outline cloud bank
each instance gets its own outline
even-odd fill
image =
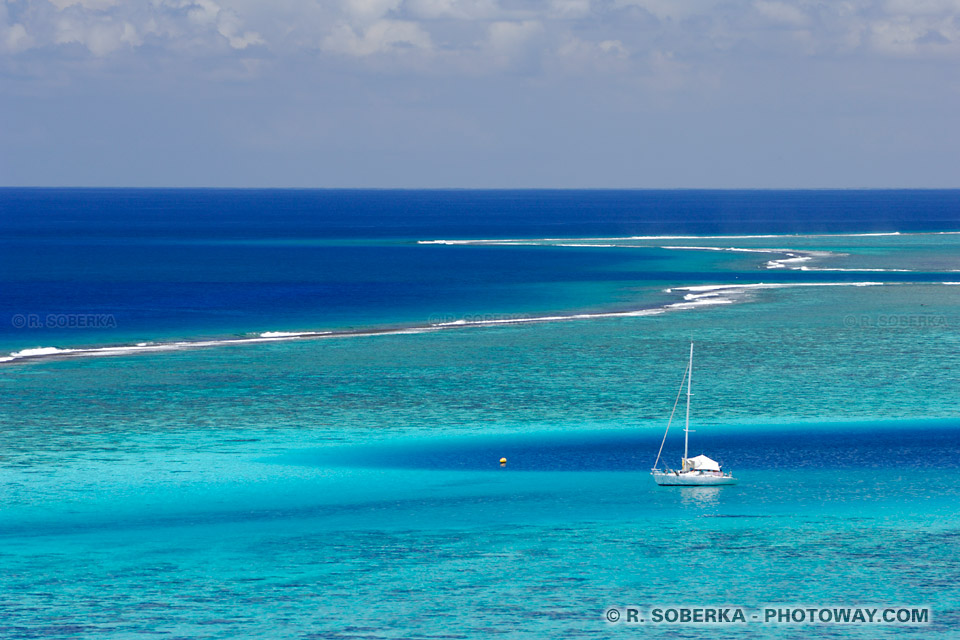
[[[322,2],[283,0],[267,3],[242,0],[7,0],[0,7],[0,54],[8,58],[39,52],[76,57],[155,55],[158,50],[190,57],[221,56],[232,51],[247,56],[281,57],[303,53],[360,59],[381,58],[405,60],[419,69],[457,69],[470,65],[493,69],[516,62],[522,64],[532,56],[577,68],[610,56],[641,61],[663,52],[684,60],[746,49],[776,55],[856,55],[890,57],[956,57],[960,52],[960,0],[850,0],[827,3],[804,0],[758,0],[751,2],[712,0],[552,0],[538,3],[504,0],[327,0]]]
[[[0,185],[42,185],[626,187],[958,187],[960,90],[955,80],[960,48],[960,0],[308,0],[0,0]]]

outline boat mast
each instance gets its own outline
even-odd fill
[[[692,377],[693,344],[691,341],[687,380],[687,393],[686,416],[684,433],[685,431],[685,442],[683,463],[682,468],[686,470],[688,454],[689,426],[690,405]]]

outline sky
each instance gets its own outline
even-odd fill
[[[960,0],[544,0],[0,0],[0,186],[95,186],[393,188],[960,188]]]

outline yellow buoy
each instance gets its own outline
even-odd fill
[[[508,460],[504,457],[503,456],[500,460],[500,465],[502,466],[506,465],[507,461]]]

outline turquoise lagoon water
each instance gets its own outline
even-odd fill
[[[686,245],[818,252],[793,266],[910,271],[826,271],[765,268],[778,254],[659,248],[671,240],[590,240],[581,228],[566,244],[613,244],[609,247],[419,245],[410,238],[353,243],[401,248],[403,280],[417,284],[418,249],[471,261],[473,282],[448,281],[454,300],[407,288],[406,301],[375,313],[357,304],[325,316],[312,301],[293,306],[286,290],[273,299],[290,314],[234,310],[236,290],[208,289],[189,304],[215,293],[225,320],[186,318],[132,300],[130,322],[104,332],[51,330],[4,333],[6,352],[39,347],[70,348],[197,337],[233,338],[268,330],[407,326],[416,332],[344,336],[95,357],[57,356],[0,363],[0,638],[328,638],[631,637],[860,638],[960,636],[960,529],[957,524],[960,460],[960,294],[955,235],[682,239]],[[932,621],[920,626],[760,624],[703,626],[608,623],[608,609],[671,607],[928,607]],[[649,475],[681,379],[690,340],[696,342],[692,448],[721,459],[742,481],[735,488],[657,488]],[[64,287],[65,267],[20,264],[17,303],[5,302],[4,313],[46,312],[42,297]],[[107,287],[102,264],[77,284],[105,310],[142,280],[118,274]],[[304,280],[317,263],[304,251],[261,291]],[[639,311],[656,313],[500,324],[505,319]],[[154,293],[169,287],[182,293],[177,274],[147,275]],[[672,465],[682,452],[681,433],[672,429],[664,453]],[[384,291],[360,265],[354,291]],[[433,325],[459,319],[478,324],[444,329]],[[507,256],[493,272],[484,266],[493,256]],[[726,289],[683,291],[679,287],[725,285]],[[504,281],[505,274],[528,268],[526,276]],[[30,277],[45,291],[31,299]],[[530,232],[530,241],[560,235]]]

